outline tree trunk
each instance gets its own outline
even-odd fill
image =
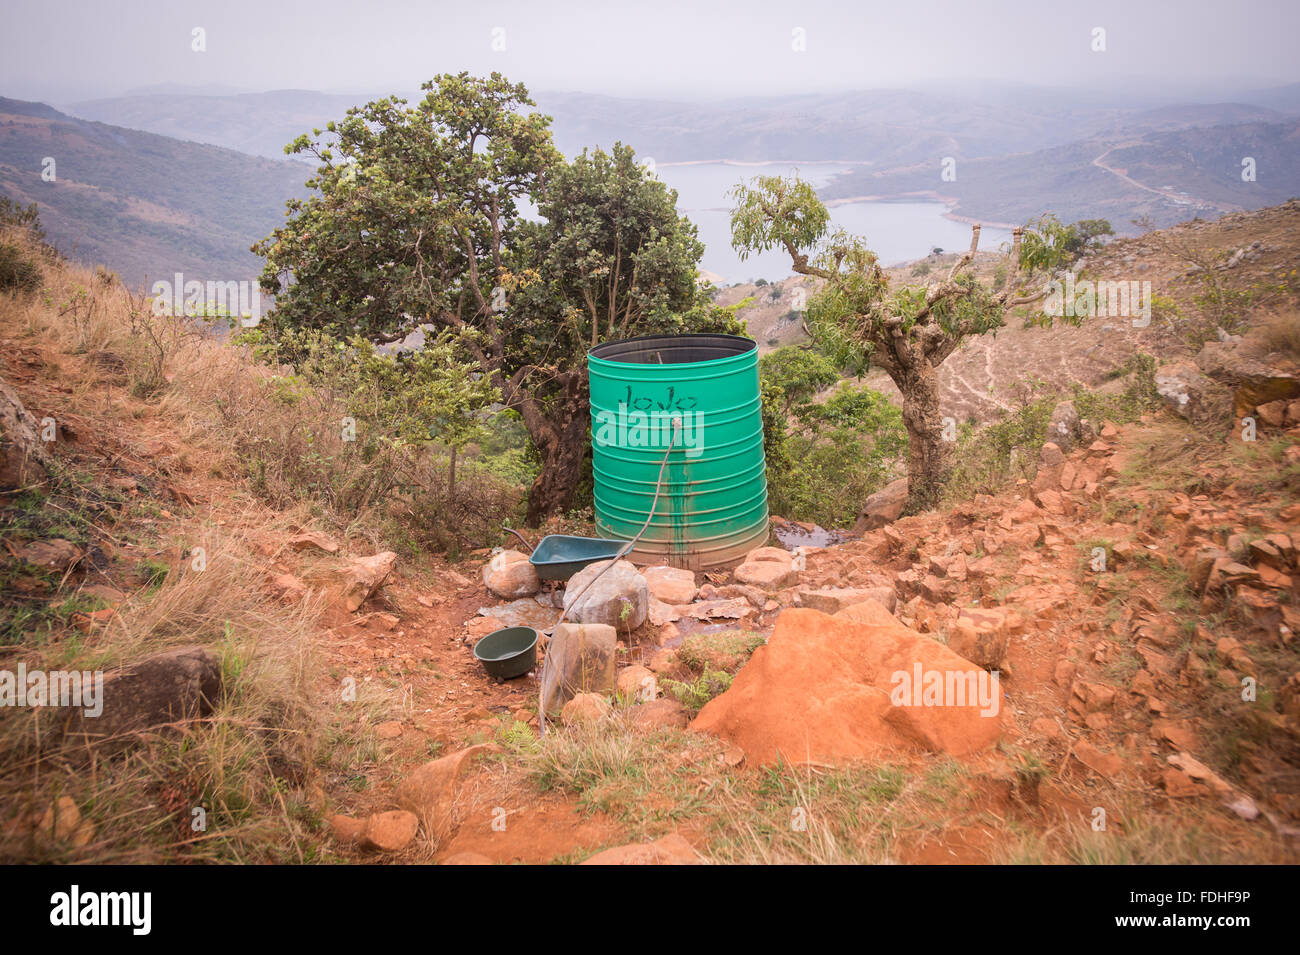
[[[530,490],[525,525],[535,528],[546,517],[572,508],[577,488],[581,480],[587,433],[585,423],[580,428],[569,422],[558,429],[543,443],[537,445],[542,461],[542,468]]]
[[[582,467],[587,448],[590,423],[589,394],[585,369],[568,371],[555,377],[558,393],[548,396],[545,405],[537,394],[526,389],[527,383],[506,394],[507,405],[518,410],[541,459],[542,468],[530,491],[525,523],[534,528],[546,517],[571,507],[582,476]]]
[[[928,362],[907,369],[905,380],[898,382],[903,398],[902,417],[908,436],[908,498],[906,512],[913,513],[935,507],[947,474],[950,461],[951,443],[944,440],[939,401],[939,383],[937,369]]]

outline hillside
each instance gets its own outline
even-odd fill
[[[134,286],[181,272],[200,280],[236,281],[257,278],[262,262],[248,250],[251,244],[270,233],[283,219],[286,200],[301,195],[312,167],[296,162],[274,162],[225,149],[75,118],[42,105],[0,98],[0,193],[23,204],[37,202],[45,230],[54,243],[81,262],[106,265]],[[43,158],[55,159],[55,182],[42,180]]]
[[[1149,326],[1135,329],[1130,321],[1102,316],[1085,317],[1077,326],[1062,326],[1049,330],[1024,326],[1013,317],[997,333],[967,340],[939,369],[942,410],[956,420],[987,424],[1010,412],[1034,382],[1102,388],[1133,355],[1145,351],[1174,359],[1198,343],[1197,334],[1213,336],[1217,321],[1228,322],[1203,303],[1209,280],[1195,262],[1218,259],[1220,269],[1239,249],[1243,251],[1230,276],[1243,288],[1232,304],[1267,310],[1290,308],[1300,296],[1300,246],[1300,201],[1249,213],[1231,213],[1212,220],[1184,223],[1158,233],[1118,239],[1077,265],[1082,278],[1150,281],[1153,293],[1165,301],[1185,303],[1179,309],[1158,308]],[[791,307],[794,288],[817,289],[817,281],[794,276],[781,283],[758,286],[746,283],[720,289],[715,298],[723,305],[752,300],[738,312],[763,350],[809,340]],[[952,264],[957,256],[949,252],[886,270],[892,284],[925,284]],[[975,272],[987,281],[1002,262],[1003,254],[986,251],[976,261]],[[869,373],[866,382],[897,400],[897,390],[882,372]]]
[[[387,466],[337,450],[337,396],[253,363],[244,348],[205,339],[164,315],[142,332],[123,287],[45,256],[12,232],[41,289],[0,293],[0,665],[104,672],[116,687],[95,719],[49,707],[0,707],[0,859],[26,862],[535,863],[1294,863],[1300,859],[1300,547],[1300,335],[1298,203],[1115,243],[1087,265],[1097,274],[1148,275],[1172,304],[1141,335],[1086,321],[1074,337],[1010,328],[952,358],[983,363],[1014,427],[972,432],[959,449],[965,461],[993,461],[979,487],[958,486],[942,508],[902,518],[883,514],[860,538],[822,547],[755,549],[739,567],[702,574],[650,570],[609,633],[609,672],[540,729],[537,671],[499,683],[472,656],[475,640],[505,625],[553,625],[563,586],[541,584],[497,524],[460,522],[475,548],[448,555],[418,536],[428,523],[400,497],[358,507],[330,491]],[[914,668],[968,679],[980,700],[899,703],[896,676]],[[1096,381],[1080,355],[1115,336],[1100,352],[1108,386],[1077,391],[1074,418],[1059,415],[1067,381]],[[1023,398],[1000,388],[1024,374],[1048,376],[1057,389]],[[1227,297],[1206,317],[1198,258]],[[1160,364],[1144,376],[1121,365],[1140,346]],[[579,515],[524,533],[592,531]],[[1212,319],[1225,334],[1192,339],[1191,319]],[[58,305],[79,295],[95,321]],[[1234,418],[1245,414],[1259,426],[1247,441]]]
[[[898,168],[855,171],[841,175],[819,192],[825,199],[930,197],[952,202],[952,212],[970,220],[1008,224],[1023,223],[1049,210],[1068,223],[1086,218],[1107,218],[1121,234],[1136,234],[1135,220],[1146,216],[1157,227],[1225,211],[1260,208],[1280,203],[1300,192],[1300,152],[1295,148],[1300,124],[1292,121],[1277,123],[1256,122],[1127,135],[1123,139],[1093,138],[1016,155],[960,161],[956,181],[941,182],[937,162]],[[1243,157],[1254,157],[1257,170],[1269,169],[1250,182],[1241,180]]]

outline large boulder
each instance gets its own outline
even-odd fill
[[[616,688],[617,633],[613,627],[602,624],[575,624],[563,623],[556,627],[547,648],[547,660],[542,679],[541,694],[548,715],[554,715],[574,696],[580,693],[612,694]]]
[[[627,634],[645,624],[648,614],[650,593],[646,578],[639,573],[633,564],[625,560],[619,560],[610,568],[610,560],[590,564],[573,576],[566,587],[564,601],[567,619],[578,623],[607,625]]]
[[[159,653],[104,674],[101,699],[102,711],[97,714],[85,707],[74,709],[68,717],[67,738],[75,743],[95,744],[102,750],[112,751],[127,746],[135,734],[210,715],[221,697],[223,685],[221,663],[217,656],[203,647],[190,646]]]
[[[961,756],[995,745],[1000,735],[1002,695],[996,678],[939,643],[895,622],[864,623],[799,607],[783,611],[766,645],[759,647],[727,691],[707,703],[690,726],[694,730],[712,733],[739,745],[750,759],[767,765],[780,759],[795,762],[886,758],[902,750],[922,750]]]
[[[907,499],[909,486],[907,478],[899,478],[866,499],[859,511],[857,520],[851,532],[852,536],[860,536],[868,531],[878,529],[896,521],[901,515]]]
[[[483,573],[484,584],[491,593],[503,599],[511,600],[536,594],[540,588],[540,580],[527,555],[515,550],[505,550],[498,553],[484,566]]]

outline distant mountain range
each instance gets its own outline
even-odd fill
[[[685,102],[544,91],[536,94],[538,108],[553,116],[556,142],[567,155],[622,140],[658,163],[710,161],[838,161],[855,166],[820,189],[827,201],[929,197],[953,203],[955,215],[993,223],[1018,224],[1049,210],[1066,220],[1107,217],[1119,232],[1135,232],[1133,220],[1146,215],[1158,226],[1233,209],[1260,209],[1300,193],[1300,84],[1244,93],[1231,103],[1177,103],[1168,101],[973,84],[969,89],[931,88]],[[42,219],[54,243],[83,260],[106,263],[133,283],[186,271],[224,280],[256,276],[261,262],[247,248],[282,222],[286,199],[303,195],[312,166],[284,156],[284,144],[373,97],[295,90],[249,93],[162,90],[54,107],[0,98],[0,193],[41,206]],[[57,180],[42,181],[42,160],[56,159]],[[1243,157],[1255,160],[1255,181],[1241,180]],[[955,161],[956,181],[940,178],[944,159]]]
[[[1019,87],[990,90],[988,101],[950,89],[884,89],[823,94],[737,98],[695,102],[622,98],[582,92],[534,92],[539,109],[552,116],[556,145],[569,156],[596,144],[608,149],[616,140],[632,145],[640,155],[667,162],[725,159],[746,161],[831,160],[862,162],[881,168],[943,157],[978,158],[1023,153],[1099,136],[1245,122],[1275,122],[1300,111],[1299,85],[1252,93],[1259,99],[1204,105],[1122,106],[1072,92]],[[72,115],[191,141],[209,143],[272,158],[282,158],[284,146],[299,135],[343,116],[347,108],[375,97],[296,90],[228,95],[152,93],[73,103],[61,108]],[[414,103],[422,94],[412,91],[399,93]]]
[[[954,181],[943,181],[940,161],[882,170],[860,170],[841,175],[819,191],[826,201],[842,201],[872,197],[891,199],[930,196],[952,203],[952,212],[964,218],[1010,225],[1025,222],[1049,210],[1068,223],[1085,218],[1107,218],[1120,234],[1137,234],[1136,220],[1143,217],[1160,228],[1197,216],[1211,219],[1224,212],[1264,208],[1300,194],[1300,120],[1288,119],[1282,122],[1238,122],[1227,125],[1184,127],[1165,132],[1136,133],[1131,125],[1111,135],[1015,155],[957,161]],[[1146,121],[1159,130],[1179,125],[1177,114],[1241,117],[1252,110],[1216,107],[1158,111]],[[1254,180],[1243,180],[1244,159],[1254,161]]]
[[[45,105],[0,98],[0,193],[24,203],[37,202],[45,232],[59,249],[84,262],[106,265],[133,285],[170,277],[178,271],[203,280],[246,280],[258,276],[262,262],[248,248],[282,222],[287,199],[306,195],[304,184],[313,168],[301,162],[274,161],[226,149],[70,117]],[[53,159],[54,181],[42,179],[46,157]]]

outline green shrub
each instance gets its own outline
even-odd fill
[[[19,244],[10,242],[0,242],[0,291],[12,291],[22,293],[36,292],[43,284],[42,272],[38,264]]]

